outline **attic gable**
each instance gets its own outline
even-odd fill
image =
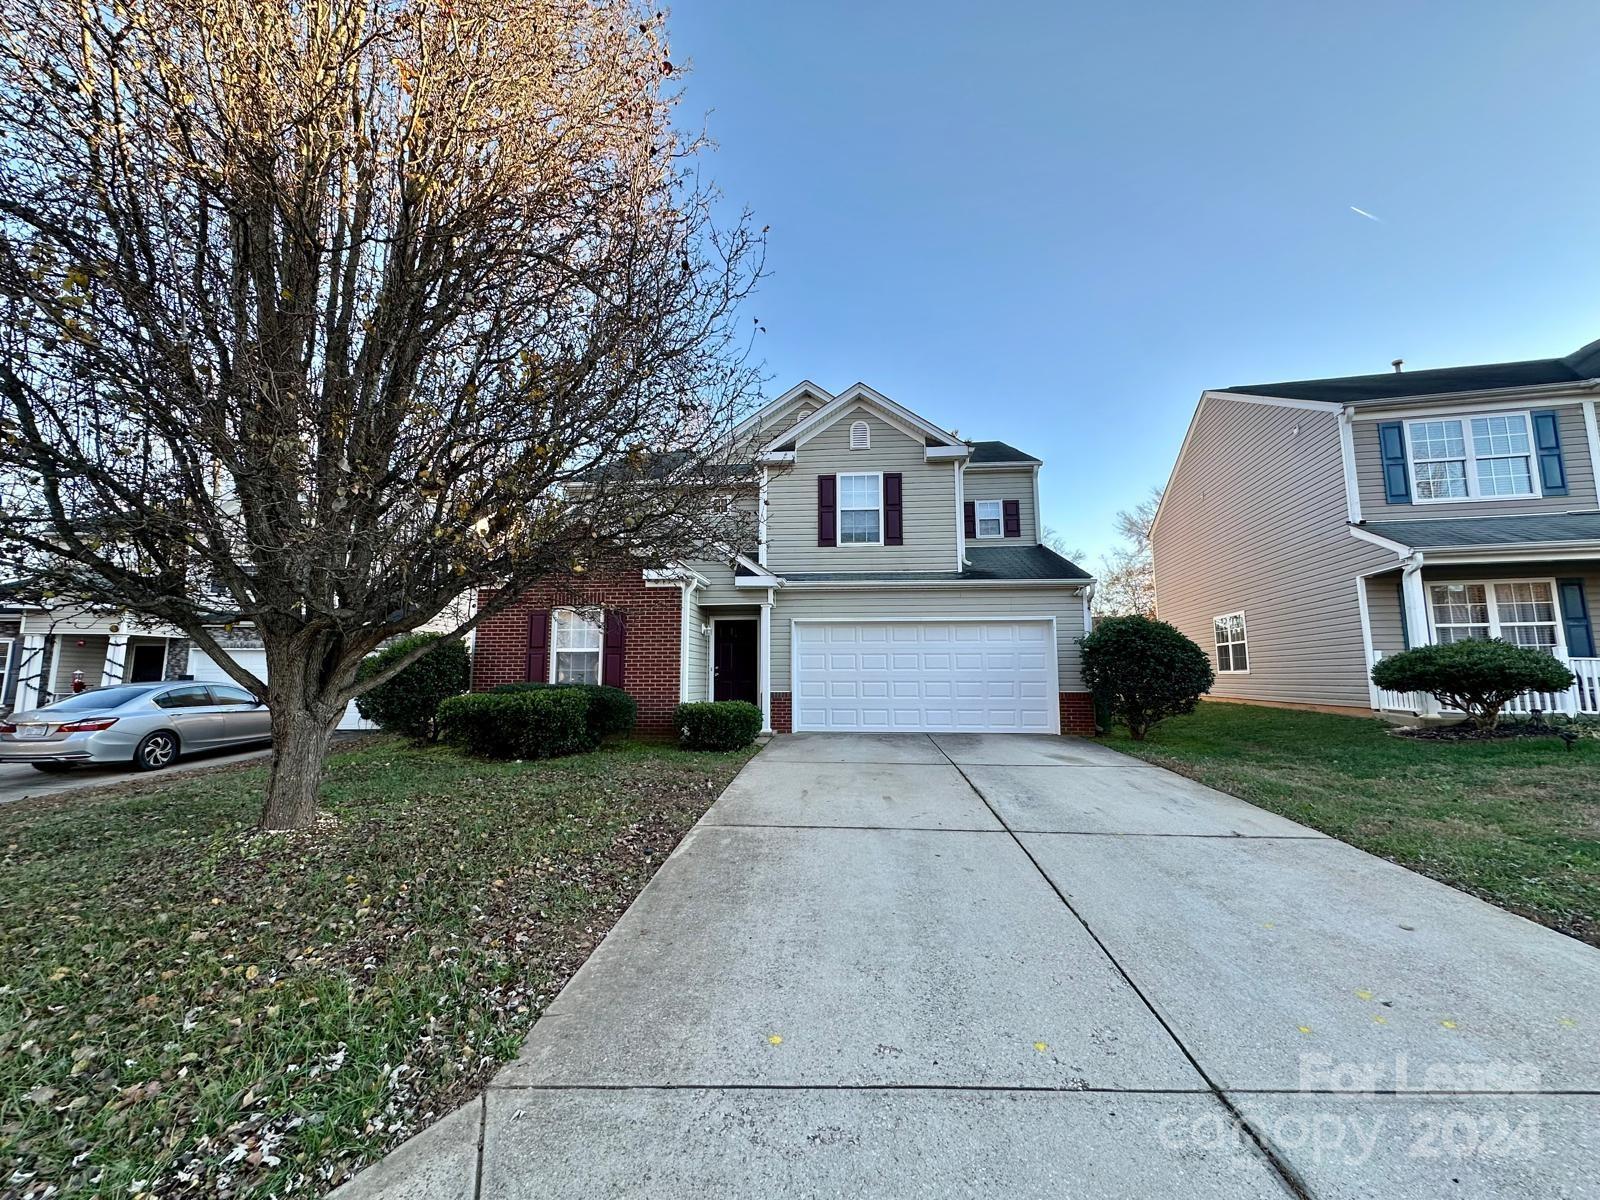
[[[834,397],[810,416],[781,432],[765,446],[764,453],[771,455],[789,454],[851,412],[862,408],[920,444],[930,458],[965,458],[969,452],[968,446],[949,433],[865,385],[859,383]]]

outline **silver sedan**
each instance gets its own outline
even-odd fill
[[[185,682],[162,683],[121,685],[87,691],[0,720],[0,763],[27,763],[42,771],[61,771],[81,763],[130,763],[138,769],[153,770],[168,766],[183,754],[271,740],[270,714],[266,705],[244,689],[228,684]]]

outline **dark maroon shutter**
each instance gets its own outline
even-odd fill
[[[620,688],[624,686],[624,670],[626,631],[625,615],[621,611],[609,610],[605,613],[602,682],[607,686]]]
[[[818,475],[818,530],[817,545],[822,546],[835,546],[837,531],[837,477],[833,474]]]
[[[966,538],[976,538],[977,534],[975,506],[975,502],[967,500],[964,504],[964,529]]]
[[[902,473],[885,473],[883,477],[883,490],[886,545],[897,546],[903,544],[903,520]]]
[[[548,647],[550,631],[550,612],[546,610],[536,610],[529,613],[526,676],[527,681],[542,682],[548,680]]]
[[[1020,501],[1013,499],[1003,500],[1003,529],[1005,538],[1021,538],[1020,509]]]

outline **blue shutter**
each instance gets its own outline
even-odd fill
[[[1403,425],[1401,421],[1383,422],[1378,426],[1386,499],[1389,504],[1411,504],[1411,494]]]
[[[1399,606],[1400,624],[1403,648],[1407,650],[1411,648],[1407,618],[1407,611],[1403,581],[1397,584],[1397,591]]]
[[[1582,579],[1569,578],[1556,581],[1569,656],[1584,658],[1595,656],[1594,638]]]
[[[1556,496],[1565,496],[1569,492],[1562,453],[1557,409],[1536,410],[1532,414],[1534,444],[1542,490],[1545,495]]]

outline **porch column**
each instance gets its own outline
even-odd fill
[[[1422,562],[1420,555],[1414,555],[1402,570],[1402,595],[1410,644],[1414,647],[1432,643],[1427,609],[1426,596],[1421,574]],[[1423,694],[1418,697],[1423,715],[1438,715],[1439,704],[1432,696]]]
[[[125,633],[114,633],[109,635],[100,682],[101,687],[113,686],[124,681],[126,674],[126,661],[129,635]]]
[[[773,603],[773,590],[768,588],[767,599],[760,607],[758,627],[758,684],[762,713],[762,733],[772,733],[770,665],[771,631],[771,615]]]
[[[20,659],[17,667],[18,675],[15,707],[18,712],[37,707],[44,685],[43,675],[46,634],[27,634],[22,638]]]

